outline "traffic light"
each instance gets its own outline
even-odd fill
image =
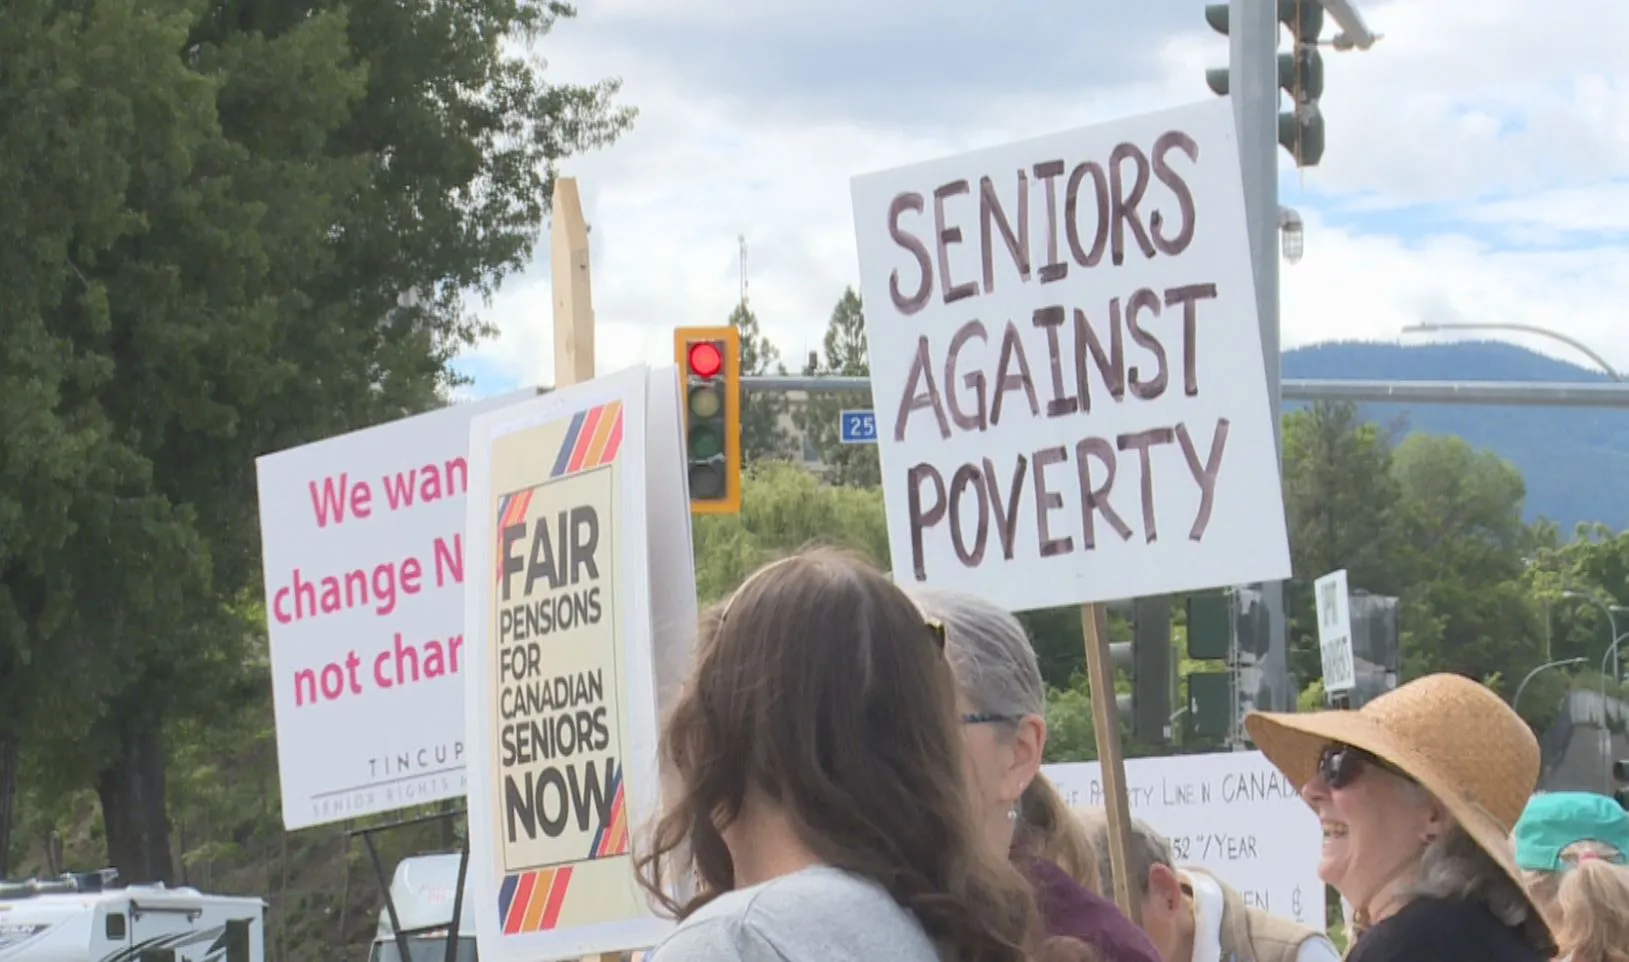
[[[1230,655],[1232,632],[1230,621],[1230,598],[1222,592],[1188,596],[1185,604],[1187,625],[1186,647],[1188,658],[1198,660],[1227,660]]]
[[[1269,622],[1263,591],[1256,587],[1241,587],[1233,590],[1231,600],[1231,612],[1233,637],[1241,661],[1253,661],[1265,658],[1270,645]]]
[[[1134,738],[1148,744],[1164,744],[1168,739],[1168,727],[1172,713],[1172,639],[1171,602],[1169,597],[1146,597],[1134,601],[1132,620],[1133,642],[1110,645],[1111,659],[1116,667],[1129,669],[1132,682],[1132,694],[1117,696],[1117,710],[1122,717],[1130,716]]]
[[[691,509],[694,514],[734,514],[740,511],[740,357],[739,334],[735,326],[677,328],[674,335],[675,360],[684,376],[685,453]]]
[[[1277,85],[1291,96],[1291,110],[1278,113],[1278,141],[1295,159],[1298,167],[1316,166],[1323,156],[1325,135],[1324,122],[1318,104],[1324,89],[1324,66],[1317,44],[1324,22],[1324,9],[1319,0],[1277,0],[1277,22],[1290,30],[1292,38],[1291,51],[1277,55]],[[1230,34],[1230,6],[1227,2],[1206,5],[1205,17],[1210,27],[1225,36]],[[1218,96],[1228,96],[1231,88],[1230,68],[1213,68],[1206,71],[1207,86]]]
[[[1625,810],[1629,810],[1629,759],[1621,759],[1614,762],[1612,768],[1612,774],[1617,786],[1614,792],[1614,798]]]
[[[1188,702],[1185,718],[1187,733],[1196,737],[1219,738],[1228,736],[1234,713],[1234,696],[1231,670],[1210,672],[1192,672],[1186,677]]]

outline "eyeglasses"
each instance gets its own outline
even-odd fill
[[[961,724],[968,725],[999,723],[1010,723],[1015,724],[1023,720],[1025,716],[999,713],[983,712],[981,713],[966,713],[961,716]]]
[[[1320,754],[1317,764],[1317,775],[1332,789],[1343,789],[1359,777],[1365,769],[1372,767],[1382,769],[1406,780],[1413,781],[1411,777],[1371,753],[1350,745],[1333,744],[1325,746]]]

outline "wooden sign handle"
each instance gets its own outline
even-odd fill
[[[1082,619],[1090,696],[1106,813],[1115,902],[1127,917],[1140,926],[1140,900],[1132,890],[1130,875],[1130,833],[1131,823],[1117,708],[1115,681],[1109,646],[1107,608],[1099,603],[1082,606]]]

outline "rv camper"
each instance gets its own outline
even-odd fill
[[[408,944],[409,962],[446,962],[447,933],[451,925],[460,858],[456,853],[407,857],[397,864],[389,894]],[[478,962],[474,919],[470,906],[470,883],[466,877],[463,906],[460,916],[453,958],[454,962]],[[381,910],[376,937],[369,962],[403,962],[387,907]],[[642,962],[646,952],[620,952],[621,962]]]
[[[207,895],[190,888],[171,889],[161,885],[117,887],[115,869],[44,881],[0,882],[0,962],[264,962],[264,904],[261,899]]]
[[[380,912],[377,934],[369,962],[445,962],[448,930],[451,926],[460,859],[456,853],[408,857],[398,864],[389,891],[403,934],[407,936],[410,958],[403,961],[397,944],[388,906]],[[462,911],[456,935],[454,962],[477,962],[474,920],[468,907],[470,900],[469,881],[466,877]]]

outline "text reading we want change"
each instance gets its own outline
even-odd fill
[[[393,615],[402,597],[463,583],[463,549],[461,533],[431,538],[428,566],[415,554],[337,572],[309,573],[296,566],[272,595],[271,615],[279,624],[288,625],[365,607],[381,618]],[[319,667],[299,668],[294,674],[296,707],[362,694],[369,679],[379,690],[458,673],[463,633],[413,643],[394,630],[391,646],[374,654],[365,670],[363,657],[353,648],[343,658]],[[461,456],[438,464],[432,463],[381,477],[388,507],[392,513],[465,495],[468,483],[467,462]],[[366,520],[374,516],[375,496],[370,482],[343,473],[307,483],[313,514],[319,529]],[[430,568],[430,584],[426,584],[426,567]]]
[[[1046,160],[1011,174],[1006,190],[1016,201],[1005,205],[991,176],[982,177],[976,187],[963,178],[932,189],[930,216],[923,193],[908,191],[894,196],[887,213],[889,238],[915,261],[915,278],[895,270],[888,279],[891,304],[903,316],[917,315],[936,295],[948,306],[996,293],[997,233],[1021,280],[1044,290],[1078,272],[1122,265],[1130,257],[1177,260],[1193,241],[1201,212],[1179,167],[1198,162],[1199,145],[1181,130],[1159,135],[1148,149],[1133,143],[1118,143],[1104,162],[1084,161],[1070,169],[1062,159]],[[914,416],[945,440],[957,432],[985,432],[998,427],[1015,402],[1032,418],[1063,419],[1090,415],[1095,402],[1154,402],[1175,388],[1191,399],[1201,392],[1197,343],[1203,305],[1219,296],[1216,282],[1186,277],[1181,284],[1139,287],[1082,304],[1043,295],[1026,319],[1009,318],[998,328],[974,317],[953,331],[942,357],[935,357],[928,334],[919,335],[891,426],[894,442],[902,442]],[[1080,437],[1071,447],[1057,444],[1018,454],[1005,472],[988,457],[959,465],[949,475],[926,459],[907,469],[907,488],[913,571],[917,580],[926,580],[924,533],[949,520],[950,541],[960,564],[976,568],[987,554],[992,519],[1004,558],[1013,559],[1020,506],[1028,481],[1041,558],[1097,549],[1099,519],[1123,541],[1132,540],[1139,499],[1142,537],[1150,544],[1158,539],[1153,452],[1166,445],[1179,447],[1186,466],[1184,482],[1198,486],[1199,504],[1186,533],[1194,542],[1202,539],[1211,517],[1217,478],[1228,442],[1229,420],[1222,416],[1207,424],[1174,423],[1134,432]],[[952,277],[950,251],[965,239],[951,205],[965,212],[976,205],[982,283]],[[1065,500],[1047,469],[1073,460],[1079,501],[1072,534],[1061,534],[1050,516]],[[1044,264],[1033,270],[1030,208],[1031,177],[1045,195]],[[993,338],[1000,338],[993,373],[971,367],[962,354],[975,341],[986,353]],[[1045,337],[1043,377],[1037,381],[1020,323]],[[1128,456],[1140,462],[1140,492],[1116,491],[1116,477]],[[1173,386],[1172,342],[1180,343],[1180,372]]]

